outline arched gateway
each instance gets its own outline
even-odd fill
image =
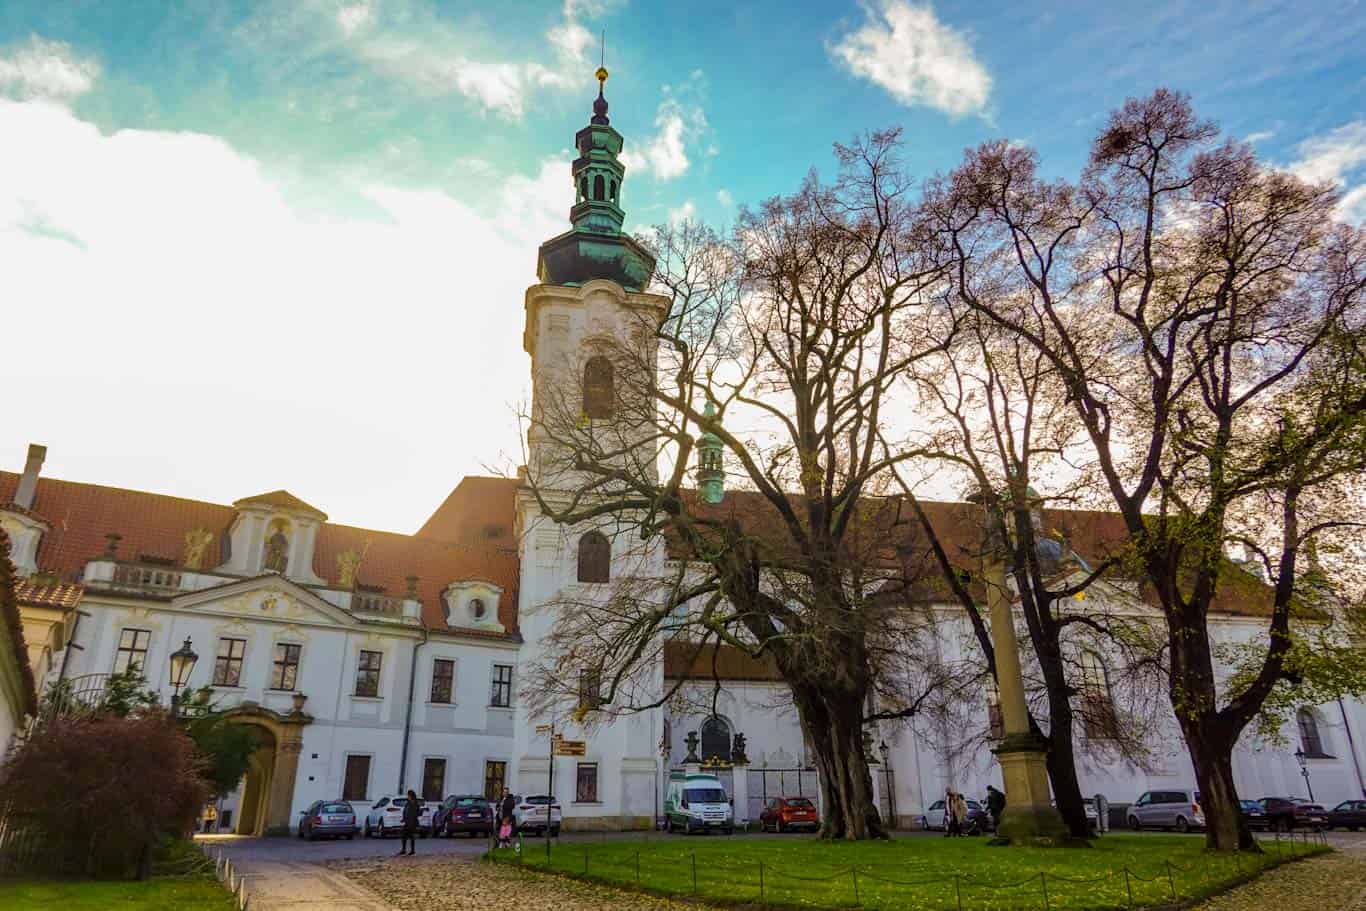
[[[302,750],[302,729],[314,719],[299,708],[284,715],[249,701],[223,713],[229,722],[251,726],[259,745],[251,757],[242,789],[238,816],[234,831],[243,835],[289,834],[291,821],[291,810],[300,754]]]

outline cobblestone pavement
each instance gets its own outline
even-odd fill
[[[479,909],[483,911],[526,911],[537,908],[550,908],[556,911],[709,911],[707,906],[692,902],[686,904],[554,876],[543,875],[505,865],[480,863],[471,858],[444,857],[373,860],[341,860],[326,862],[327,867],[344,875],[377,894],[399,911],[418,911]]]
[[[1290,864],[1267,873],[1250,883],[1199,905],[1194,911],[1263,911],[1272,907],[1278,911],[1366,911],[1366,837],[1355,834],[1336,833],[1329,836],[1329,842],[1338,850],[1332,855]]]

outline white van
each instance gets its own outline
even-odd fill
[[[714,775],[671,773],[664,807],[666,827],[669,832],[682,831],[689,834],[700,831],[717,830],[729,835],[734,833],[734,817],[732,804],[719,780]]]

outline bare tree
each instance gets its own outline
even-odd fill
[[[546,455],[529,466],[529,483],[544,513],[562,525],[607,527],[641,561],[641,571],[581,598],[582,610],[560,610],[543,680],[547,695],[576,663],[591,685],[587,700],[603,712],[622,698],[637,706],[669,699],[650,669],[664,640],[726,645],[776,666],[790,692],[820,777],[825,837],[859,839],[884,834],[873,800],[863,734],[879,657],[902,646],[897,634],[916,622],[888,592],[902,572],[887,531],[898,522],[898,504],[877,499],[890,488],[892,467],[917,455],[914,449],[888,445],[887,403],[908,366],[942,347],[919,324],[926,316],[925,291],[943,272],[924,257],[911,187],[897,159],[897,134],[889,131],[835,149],[842,167],[833,185],[809,176],[798,192],[742,213],[729,241],[692,226],[657,229],[657,281],[672,303],[663,323],[642,325],[638,343],[603,352],[615,362],[614,404],[594,415],[578,364],[565,371],[560,400],[538,403],[528,433]],[[720,451],[734,494],[710,504],[690,488],[702,435]],[[660,541],[678,562],[661,574]]]
[[[1209,844],[1220,851],[1256,847],[1239,811],[1231,765],[1232,748],[1277,682],[1285,677],[1294,603],[1302,587],[1301,555],[1312,540],[1362,522],[1361,499],[1350,497],[1308,518],[1302,509],[1322,490],[1359,484],[1366,461],[1366,364],[1361,351],[1366,247],[1361,230],[1334,223],[1335,191],[1261,166],[1246,145],[1219,143],[1215,127],[1197,118],[1185,97],[1162,89],[1115,111],[1093,145],[1089,167],[1080,183],[1046,182],[1037,175],[1034,152],[1000,142],[974,149],[959,169],[933,186],[926,200],[955,273],[956,300],[1032,346],[1054,369],[1087,443],[1084,458],[1108,504],[1120,513],[1131,538],[1133,567],[1144,578],[1165,618],[1170,697],[1193,761],[1209,826]],[[1226,598],[1256,603],[1267,615],[1267,647],[1258,671],[1243,685],[1219,692],[1207,616]],[[1257,586],[1224,555],[1231,541],[1257,548],[1271,579],[1269,588]],[[1242,532],[1253,516],[1274,516],[1272,541],[1253,542]]]

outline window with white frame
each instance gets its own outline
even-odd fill
[[[454,660],[437,658],[433,662],[433,670],[430,697],[432,703],[448,704],[453,702]]]
[[[513,669],[511,665],[493,664],[490,706],[506,708],[511,706],[512,677]]]
[[[150,630],[126,628],[122,630],[114,664],[114,673],[119,674],[128,673],[141,674],[144,670],[150,642]]]
[[[232,687],[239,686],[244,659],[246,640],[235,638],[221,637],[219,641],[218,652],[215,663],[213,681],[213,686]]]

